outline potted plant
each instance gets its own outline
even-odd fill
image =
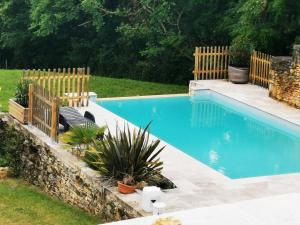
[[[134,193],[136,188],[136,183],[133,176],[129,175],[125,175],[122,181],[118,181],[118,191],[123,194],[127,194]]]
[[[15,99],[10,99],[9,102],[9,114],[23,124],[27,124],[28,120],[28,114],[29,110],[28,105],[29,95],[28,97],[29,87],[30,81],[26,80],[21,80],[23,81],[20,81],[17,87],[17,90],[15,95]]]
[[[247,38],[238,37],[233,40],[229,51],[230,53],[230,63],[228,69],[228,73],[229,81],[233,82],[234,83],[240,83],[238,84],[247,83],[249,80],[249,67],[251,54],[253,50],[253,46]]]
[[[163,167],[163,163],[158,156],[163,151],[164,147],[160,146],[160,140],[150,141],[149,138],[149,129],[150,123],[143,129],[131,131],[128,124],[121,130],[118,125],[116,128],[116,132],[112,133],[109,128],[102,140],[95,142],[93,147],[86,151],[84,158],[88,165],[94,169],[100,171],[103,176],[118,181],[118,188],[121,193],[132,193],[135,189],[140,188],[146,185],[146,182],[156,175],[160,175]]]

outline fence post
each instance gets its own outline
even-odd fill
[[[195,63],[193,74],[194,72],[194,80],[197,80],[198,79],[197,72],[199,65],[198,64],[199,60],[198,59],[198,54],[197,56],[198,52],[198,47],[196,47],[195,50],[194,55],[193,53],[194,57]]]
[[[87,81],[86,91],[87,95],[86,106],[85,104],[86,108],[89,104],[89,102],[90,96],[89,98],[90,81],[89,83],[90,77],[90,67],[87,67],[86,73],[87,77],[86,83]]]
[[[59,103],[59,99],[60,98],[56,97],[52,100],[51,115],[51,132],[50,136],[53,141],[57,141],[58,125],[58,111]]]
[[[29,96],[28,105],[29,109],[28,116],[28,121],[29,125],[32,125],[33,121],[33,98],[34,86],[33,84],[29,84],[29,94],[28,92]]]

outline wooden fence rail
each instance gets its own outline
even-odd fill
[[[34,81],[40,86],[46,89],[53,95],[58,96],[62,104],[66,105],[79,107],[80,106],[88,106],[89,92],[90,69],[80,68],[67,69],[63,69],[43,70],[23,70],[23,74],[22,78],[25,79]]]
[[[57,142],[58,140],[58,130],[59,102],[59,98],[52,94],[42,86],[41,86],[36,83],[29,85],[29,115],[28,122],[42,131],[49,136],[53,140]]]
[[[195,65],[193,73],[194,73],[194,79],[197,80],[220,79],[227,79],[228,77],[229,52],[228,46],[216,46],[212,47],[196,47],[194,55],[195,57]]]
[[[267,88],[269,87],[269,78],[272,60],[272,56],[267,54],[261,53],[263,52],[254,51],[251,56],[250,71],[250,82],[252,82],[254,84]]]

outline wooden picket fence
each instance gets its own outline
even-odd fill
[[[59,107],[59,98],[54,95],[44,87],[37,84],[38,83],[34,83],[29,85],[29,111],[28,122],[42,131],[50,137],[54,141],[58,142]]]
[[[254,84],[267,88],[269,87],[269,78],[271,67],[272,60],[272,56],[258,51],[254,51],[251,56],[250,71],[250,82],[252,82]]]
[[[35,82],[40,86],[48,90],[52,95],[56,95],[60,100],[63,105],[67,105],[76,107],[83,106],[87,106],[89,98],[89,90],[90,70],[89,68],[85,69],[85,68],[72,68],[64,69],[40,70],[23,70],[23,79],[31,80]]]
[[[194,55],[195,57],[195,65],[193,73],[194,73],[194,79],[197,80],[221,79],[227,79],[228,77],[229,52],[229,50],[228,46],[215,46],[213,47],[196,47]]]

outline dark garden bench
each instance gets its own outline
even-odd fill
[[[64,126],[64,131],[68,131],[71,127],[78,126],[97,126],[95,123],[95,119],[94,115],[87,111],[85,113],[83,117],[75,108],[69,107],[60,107],[59,112],[59,123]]]

